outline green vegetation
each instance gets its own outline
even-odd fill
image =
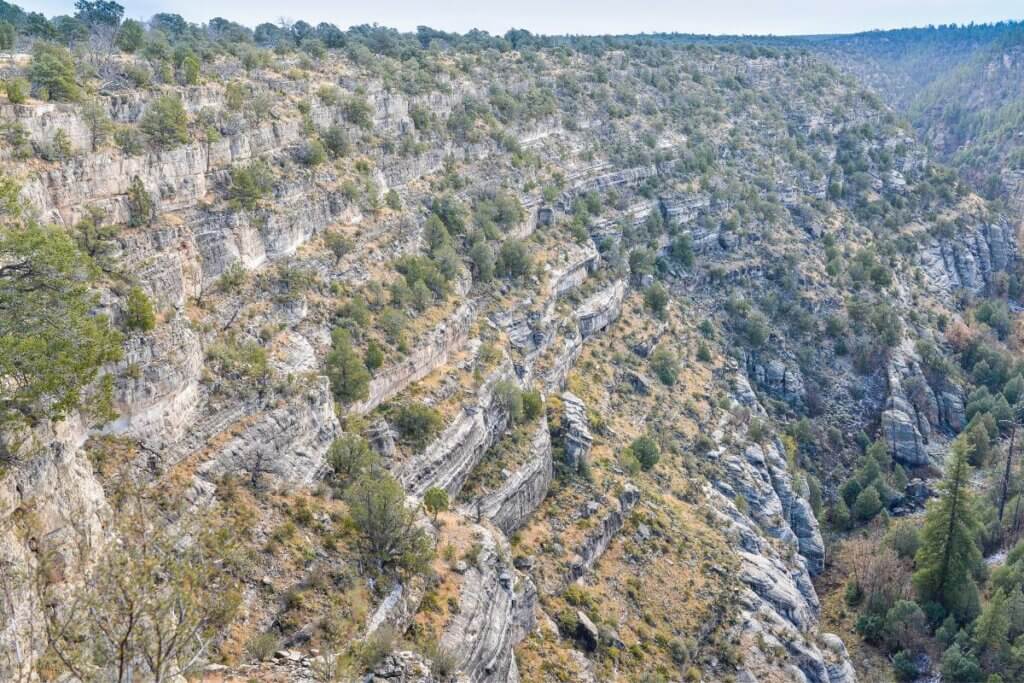
[[[349,487],[346,497],[349,506],[352,522],[358,533],[360,551],[365,561],[378,572],[422,573],[433,554],[430,541],[423,529],[415,525],[415,512],[405,506],[405,493],[400,484],[387,472],[378,472],[371,475],[364,475]]]
[[[336,328],[332,333],[332,349],[325,361],[325,371],[331,383],[332,389],[336,398],[343,403],[350,403],[363,400],[369,396],[368,388],[370,379],[370,374],[364,362],[353,348],[351,336],[348,330],[341,328]]]
[[[188,119],[181,99],[174,95],[162,95],[154,100],[146,109],[139,123],[139,127],[153,145],[159,148],[168,148],[189,142]]]
[[[112,329],[104,316],[92,314],[97,300],[92,289],[98,275],[91,258],[81,251],[70,235],[62,229],[22,221],[16,197],[17,186],[3,178],[0,186],[4,192],[0,224],[0,297],[0,375],[6,378],[0,390],[0,419],[5,423],[17,420],[33,423],[43,419],[60,419],[72,411],[89,406],[99,418],[105,415],[110,386],[104,382],[94,385],[102,366],[121,358],[120,335]],[[100,394],[86,401],[86,397],[95,392]]]
[[[126,301],[125,310],[125,324],[128,329],[145,332],[150,331],[155,327],[156,319],[152,304],[141,288],[133,287],[130,291]]]

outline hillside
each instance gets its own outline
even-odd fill
[[[1001,490],[1002,448],[1013,439],[1024,370],[1018,353],[1019,213],[972,193],[869,88],[804,47],[652,40],[399,32],[379,27],[194,25],[164,13],[141,26],[102,1],[52,21],[0,4],[13,43],[2,59],[0,215],[0,579],[0,679],[137,680],[800,681],[846,683],[894,676],[887,654],[911,659],[922,674],[938,669],[947,646],[932,626],[913,623],[913,639],[867,636],[856,615],[880,619],[905,601],[942,625],[947,607],[912,603],[914,561],[879,539],[905,515],[921,515],[954,446],[972,440],[981,547],[1011,546],[1020,529],[1018,470]],[[868,586],[857,557],[885,559],[884,596],[843,601]],[[996,660],[965,636],[955,646],[988,672],[1021,670],[1014,659]],[[1000,494],[1009,513],[994,521]],[[969,609],[953,621],[972,629]]]
[[[1020,21],[991,24],[883,31],[810,40],[809,45],[874,89],[909,120],[921,138],[945,162],[957,168],[988,197],[1011,199],[1019,210],[1024,132],[1021,97],[1024,69],[1022,54],[1024,35]]]

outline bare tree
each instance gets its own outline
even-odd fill
[[[115,537],[81,586],[65,597],[54,596],[46,601],[45,622],[48,650],[66,672],[85,681],[100,677],[124,683],[141,677],[158,683],[194,671],[202,662],[210,644],[238,607],[239,597],[236,580],[223,568],[225,537],[217,531],[202,527],[189,514],[168,525],[153,501],[136,492],[122,498],[122,505],[115,515]],[[44,574],[53,558],[42,557],[38,566]]]

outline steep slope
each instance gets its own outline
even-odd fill
[[[99,266],[97,306],[125,333],[122,359],[105,367],[116,417],[91,427],[74,416],[38,426],[33,446],[7,443],[0,514],[4,566],[18,568],[5,587],[3,647],[19,653],[18,666],[69,666],[35,625],[75,616],[76,597],[103,569],[102,555],[132,538],[121,526],[127,491],[153,502],[150,524],[185,548],[200,544],[190,522],[220,532],[216,542],[233,551],[212,564],[236,586],[203,630],[203,649],[179,669],[248,678],[460,676],[472,681],[664,679],[853,681],[857,677],[840,638],[821,632],[815,580],[829,561],[811,494],[820,479],[830,499],[858,457],[860,431],[891,440],[893,458],[924,475],[965,421],[967,385],[985,378],[931,375],[929,362],[952,354],[940,332],[976,300],[1019,295],[1017,237],[1004,218],[959,186],[863,88],[805,52],[628,44],[594,49],[439,38],[430,50],[406,35],[395,50],[353,32],[347,52],[206,41],[199,85],[180,85],[171,60],[117,53],[101,66],[117,76],[98,82],[80,65],[92,104],[31,101],[0,106],[0,116],[25,144],[2,152],[26,211],[71,233]],[[406,545],[385,555],[370,543],[374,518],[392,519]],[[398,505],[360,517],[361,494],[397,492]],[[185,139],[163,140],[161,110],[179,111],[185,119]],[[96,106],[117,124],[113,139],[94,136]],[[419,505],[445,492],[451,509],[427,515]],[[129,85],[132,72],[153,68],[154,86]],[[140,299],[152,303],[153,321],[138,325]],[[199,29],[174,39],[187,47]]]

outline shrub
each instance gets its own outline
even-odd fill
[[[128,221],[129,226],[136,227],[150,224],[155,216],[155,208],[153,200],[145,188],[139,176],[135,176],[131,181],[127,195]]]
[[[137,21],[130,19],[126,19],[121,25],[115,39],[115,45],[122,51],[130,54],[135,52],[143,46],[145,37],[144,30],[141,24]]]
[[[188,129],[188,118],[181,99],[175,95],[167,94],[156,98],[147,108],[140,121],[139,126],[151,143],[160,148],[167,148],[186,143],[190,140]]]
[[[942,680],[954,683],[976,683],[983,680],[983,674],[977,660],[972,654],[963,651],[959,644],[954,643],[943,655],[941,663]]]
[[[892,548],[901,559],[912,559],[920,546],[920,537],[916,522],[911,520],[899,520],[890,527],[885,536],[884,542]]]
[[[402,203],[398,192],[393,189],[389,189],[385,196],[385,204],[389,209],[397,211],[402,209]]]
[[[366,562],[381,572],[400,571],[407,573],[420,573],[426,569],[432,555],[431,543],[425,532],[415,524],[415,512],[406,507],[404,488],[387,472],[375,472],[361,477],[348,489],[346,496],[353,525],[358,535],[358,547]]]
[[[373,119],[372,121],[373,110],[365,98],[355,96],[344,99],[342,106],[343,114],[347,121],[362,128],[368,128],[372,127]]]
[[[259,201],[267,196],[273,188],[273,175],[268,165],[261,161],[256,161],[246,165],[232,168],[230,173],[231,183],[228,194],[230,203],[238,208],[252,209],[256,207]]]
[[[141,133],[135,128],[131,126],[124,126],[115,130],[114,135],[114,140],[123,153],[130,156],[141,154],[145,148],[145,142]]]
[[[522,393],[523,413],[523,421],[532,421],[541,415],[543,408],[543,398],[539,390],[529,390]]]
[[[469,256],[473,267],[473,271],[476,281],[485,283],[493,279],[495,268],[495,261],[493,252],[489,245],[484,241],[480,241],[473,245],[469,252]]]
[[[915,650],[927,632],[928,626],[926,616],[916,602],[908,600],[898,600],[886,613],[883,627],[885,644],[891,650]]]
[[[269,659],[277,650],[279,646],[279,639],[273,634],[268,632],[255,635],[249,639],[246,645],[246,652],[254,661],[264,661]]]
[[[398,641],[398,635],[393,627],[385,623],[361,643],[358,652],[360,661],[365,668],[372,668],[379,664],[396,648]]]
[[[663,345],[659,345],[651,355],[650,364],[652,370],[662,383],[667,386],[671,386],[675,384],[678,378],[679,368],[678,362],[675,356],[668,348]]]
[[[529,272],[533,262],[526,247],[522,241],[514,239],[508,239],[501,246],[496,265],[497,271],[503,276],[509,278],[525,277]]]
[[[327,154],[324,145],[318,140],[310,140],[303,145],[299,151],[298,157],[300,162],[304,165],[310,167],[318,166],[326,161]]]
[[[871,519],[881,511],[882,507],[882,502],[875,486],[870,486],[862,490],[857,496],[852,511],[855,518],[860,521],[866,521]]]
[[[130,291],[126,302],[125,323],[129,329],[141,331],[151,331],[155,326],[155,314],[151,303],[141,288],[133,287]]]
[[[364,359],[365,364],[368,370],[372,372],[378,369],[383,365],[384,359],[384,353],[382,347],[375,340],[370,340],[367,345],[367,348]]]
[[[522,418],[523,412],[523,407],[522,390],[513,382],[504,380],[495,384],[493,391],[496,403],[508,414],[511,422],[518,422]]]
[[[712,357],[709,349],[705,342],[701,341],[698,346],[697,353],[697,359],[702,362],[706,363],[711,361]]]
[[[394,424],[399,431],[403,440],[417,447],[422,447],[443,425],[442,417],[436,410],[424,404],[416,402],[407,404],[400,407],[394,420]]]
[[[330,127],[321,134],[321,138],[328,152],[335,158],[347,156],[351,151],[351,145],[343,128],[335,125]]]
[[[868,643],[877,645],[881,642],[883,635],[884,622],[882,618],[873,614],[866,613],[860,615],[855,625],[855,629],[860,636]]]
[[[4,83],[4,87],[7,98],[13,104],[22,104],[27,98],[29,87],[28,82],[20,78],[13,78],[8,80]]]
[[[649,435],[644,435],[633,440],[630,449],[644,471],[652,469],[660,459],[660,452],[656,442]]]
[[[436,523],[439,512],[447,511],[449,505],[449,496],[445,489],[438,487],[431,487],[425,492],[423,501],[424,507],[433,517]]]
[[[895,655],[893,659],[893,671],[895,678],[899,681],[903,682],[916,680],[920,673],[914,659],[913,655],[905,650],[902,650]]]
[[[370,447],[365,438],[355,434],[346,434],[333,441],[328,451],[326,459],[335,478],[344,485],[350,484],[354,480],[370,471],[378,461],[377,455]]]
[[[644,291],[644,301],[646,306],[659,318],[664,319],[666,314],[668,301],[669,299],[667,290],[659,283],[654,283]]]

